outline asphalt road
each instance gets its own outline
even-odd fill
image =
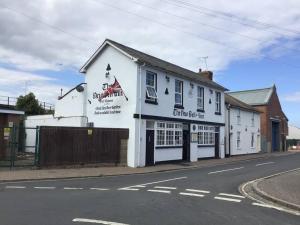
[[[257,205],[251,200],[242,197],[238,191],[238,186],[244,182],[276,173],[300,167],[300,154],[294,154],[283,156],[275,156],[268,159],[260,159],[204,168],[137,175],[130,175],[110,177],[63,180],[40,181],[9,183],[0,183],[0,225],[75,225],[104,224],[119,225],[123,224],[138,225],[185,224],[208,225],[212,224],[233,225],[260,225],[264,224],[277,225],[300,224],[300,217],[271,208],[264,207]]]

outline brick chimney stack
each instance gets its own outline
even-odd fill
[[[210,80],[213,80],[213,72],[211,71],[202,71],[200,68],[199,70],[199,74],[204,77]]]

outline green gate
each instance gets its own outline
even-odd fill
[[[38,159],[38,147],[39,129],[38,127],[30,128],[26,128],[22,126],[13,126],[11,127],[0,127],[0,167],[11,167],[9,168],[18,167],[33,166],[37,165]]]

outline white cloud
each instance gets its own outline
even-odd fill
[[[254,27],[244,26],[240,24],[231,22],[237,20],[199,8],[188,8],[184,6],[178,7],[176,2],[151,0],[138,2],[145,5],[187,18],[187,21],[140,5],[130,1],[111,0],[113,1],[95,0],[82,1],[78,0],[32,0],[21,4],[16,0],[4,0],[4,4],[19,13],[0,7],[0,61],[13,64],[18,68],[29,70],[49,69],[58,70],[57,64],[62,64],[66,67],[73,66],[79,68],[104,39],[108,37],[137,48],[191,69],[196,70],[204,65],[200,57],[209,55],[208,62],[209,68],[215,70],[225,69],[231,62],[247,58],[260,58],[262,50],[271,46],[276,47],[279,39],[284,39],[286,46],[292,45],[296,36],[295,32],[270,28],[262,24],[253,23],[247,19],[243,19],[244,23],[250,24]],[[299,13],[300,2],[296,0],[281,1],[265,0],[249,0],[241,1],[230,4],[225,0],[218,0],[201,2],[194,0],[189,0],[190,3],[212,9],[231,13],[242,18],[253,18],[291,30],[300,30]],[[124,12],[129,11],[167,25],[163,26]],[[276,55],[285,53],[286,48],[276,49]],[[56,28],[52,29],[34,20],[40,20]],[[224,32],[220,30],[211,28],[210,26],[218,27],[229,32]],[[122,9],[122,12],[108,6],[108,4]],[[60,32],[54,29],[63,29],[66,33]],[[262,40],[259,42],[245,37]],[[22,13],[28,15],[30,19],[22,15]],[[168,26],[177,28],[168,30]],[[74,37],[67,35],[71,33]],[[232,49],[241,49],[242,51]]]
[[[1,87],[0,92],[0,96],[17,97],[26,93],[33,92],[40,101],[45,101],[54,104],[56,100],[60,93],[60,89],[63,88],[65,91],[71,88],[63,85],[57,84],[55,79],[51,78],[41,75],[32,73],[0,68],[0,85]],[[0,101],[6,99],[2,97]]]
[[[284,99],[285,101],[294,102],[299,102],[300,104],[300,91],[296,92],[295,92],[285,96]]]

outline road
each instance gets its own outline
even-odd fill
[[[252,200],[245,198],[238,192],[239,185],[247,181],[299,167],[300,163],[300,153],[282,156],[276,156],[266,159],[259,159],[203,168],[146,174],[95,178],[42,181],[19,182],[13,183],[0,183],[0,225],[74,225],[105,224],[118,225],[125,224],[133,225],[190,224],[205,225],[214,224],[231,225],[235,224],[252,225],[268,224],[277,225],[300,224],[300,217],[277,210],[256,205]]]

